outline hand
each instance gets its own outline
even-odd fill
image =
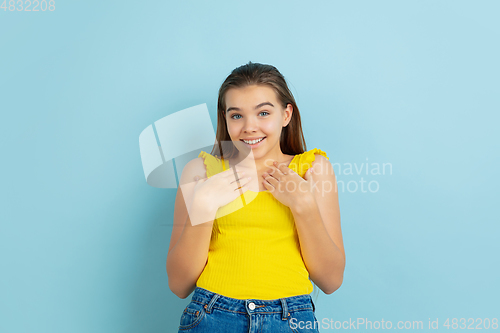
[[[284,164],[279,164],[275,161],[268,171],[269,172],[263,174],[263,183],[266,189],[270,191],[277,200],[288,207],[292,207],[310,202],[309,200],[315,200],[313,192],[312,168],[310,167],[303,178]]]
[[[214,175],[209,178],[202,179],[198,176],[195,177],[196,184],[195,184],[193,197],[196,198],[196,202],[200,203],[207,209],[211,211],[217,211],[217,209],[233,201],[248,190],[248,185],[250,181],[249,177],[245,177],[245,172],[237,170],[235,177],[234,170],[231,168],[227,170]]]

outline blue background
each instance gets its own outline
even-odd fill
[[[165,115],[206,102],[215,127],[217,94],[221,84],[232,69],[250,61],[272,64],[284,74],[298,103],[308,147],[325,150],[333,164],[391,163],[393,172],[384,175],[344,174],[336,167],[338,181],[375,181],[380,185],[376,193],[344,190],[339,193],[343,234],[347,261],[343,285],[332,295],[319,294],[316,317],[342,321],[363,318],[373,321],[424,321],[439,319],[440,332],[446,318],[500,318],[498,193],[499,137],[495,132],[499,119],[500,36],[499,1],[360,1],[206,2],[56,1],[56,11],[32,12],[0,10],[0,89],[1,133],[0,332],[175,332],[187,299],[179,299],[169,290],[165,265],[170,236],[176,189],[159,189],[146,185],[137,142],[142,130]]]

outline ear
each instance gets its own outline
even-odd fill
[[[284,123],[283,127],[286,127],[289,123],[291,120],[293,113],[293,108],[292,104],[288,103],[287,106],[284,111]]]

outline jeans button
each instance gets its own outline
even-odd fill
[[[254,306],[256,305],[252,302],[248,304],[248,308],[251,310],[254,310],[256,306]]]

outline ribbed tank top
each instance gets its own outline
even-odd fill
[[[197,286],[228,297],[239,299],[256,299],[269,300],[312,293],[313,287],[301,254],[298,236],[291,210],[276,199],[269,190],[258,192],[248,190],[235,200],[218,209],[213,225],[207,263],[197,281]],[[328,158],[325,152],[315,148],[295,156],[288,166],[302,177],[311,166],[317,153]],[[203,158],[208,178],[229,168],[228,161],[214,156],[202,151],[198,156]]]

